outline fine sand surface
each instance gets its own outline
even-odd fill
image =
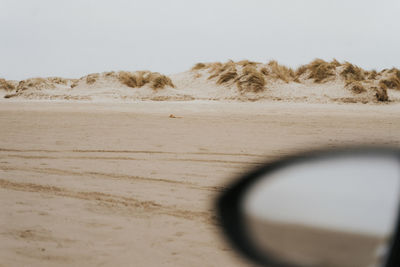
[[[183,266],[241,266],[249,264],[232,251],[219,234],[213,211],[213,200],[228,182],[263,162],[292,153],[314,148],[353,145],[362,143],[400,146],[400,104],[374,105],[352,104],[307,104],[282,102],[230,103],[193,101],[189,102],[80,103],[70,102],[10,101],[0,103],[0,266],[7,266]]]

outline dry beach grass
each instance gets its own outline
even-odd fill
[[[0,78],[0,96],[7,98],[38,99],[65,99],[88,100],[98,97],[110,100],[114,99],[125,100],[187,100],[191,99],[212,100],[226,100],[253,101],[262,100],[322,103],[328,102],[353,103],[364,103],[395,102],[400,101],[400,70],[393,68],[380,71],[372,70],[365,70],[348,62],[341,63],[336,60],[328,62],[318,58],[308,64],[300,66],[295,70],[280,64],[273,60],[266,63],[254,62],[248,60],[205,63],[197,63],[187,72],[169,76],[149,71],[139,71],[131,72],[127,71],[95,73],[84,76],[79,79],[68,79],[59,77],[41,78],[34,78],[18,81],[8,81]]]
[[[99,97],[102,101],[125,100],[224,100],[255,101],[260,100],[323,103],[329,102],[350,103],[366,103],[395,102],[400,101],[400,71],[395,68],[380,71],[372,70],[368,71],[348,62],[339,63],[336,59],[329,62],[320,59],[316,59],[308,64],[300,66],[295,70],[280,64],[273,60],[266,63],[254,62],[248,60],[205,63],[197,63],[189,71],[175,75],[167,76],[160,73],[148,71],[126,71],[95,73],[84,76],[79,79],[68,79],[59,77],[41,78],[33,78],[17,81],[0,80],[0,96],[7,98],[33,99],[92,100]]]

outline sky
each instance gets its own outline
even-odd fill
[[[400,68],[400,1],[396,0],[302,0],[158,0],[137,1],[133,0],[67,0],[0,0],[0,78],[21,79],[32,77],[58,76],[76,78],[90,73],[114,70],[149,70],[169,74],[185,71],[198,62],[206,62],[248,59],[263,62],[274,59],[293,68],[307,63],[316,58],[346,60],[367,69]]]

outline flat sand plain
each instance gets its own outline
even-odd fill
[[[260,103],[180,102],[94,103],[22,101],[9,102],[1,101],[0,109],[0,266],[9,266],[241,266],[249,264],[233,252],[220,235],[216,225],[213,210],[213,201],[226,184],[260,163],[292,153],[315,148],[363,144],[377,144],[400,147],[400,105],[324,104],[293,104],[284,102]]]

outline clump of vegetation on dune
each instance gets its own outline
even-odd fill
[[[0,79],[0,87],[4,88],[9,91],[15,90],[15,93],[6,95],[3,97],[8,98],[9,98],[17,96],[22,94],[24,90],[33,89],[37,90],[48,89],[54,89],[55,87],[54,83],[51,78],[30,78],[28,79],[19,81],[17,85],[16,86],[9,82],[3,79]]]
[[[389,101],[388,93],[387,89],[390,88],[386,79],[380,80],[378,86],[374,86],[375,81],[378,77],[381,74],[374,70],[370,71],[366,71],[359,67],[352,64],[348,62],[343,63],[343,68],[339,75],[344,79],[346,83],[346,87],[350,88],[353,93],[358,94],[369,92],[374,93],[376,100],[380,102],[384,102]]]
[[[202,63],[198,63],[194,65],[191,70],[198,70],[203,69],[207,67],[206,64]]]
[[[89,84],[94,84],[99,77],[99,74],[97,73],[92,73],[94,74],[90,74],[86,76],[86,83]]]
[[[17,90],[16,89],[17,92],[26,90],[31,88],[38,89],[50,89],[55,88],[54,84],[49,81],[48,79],[40,78],[31,78],[29,79],[23,80],[18,83]]]
[[[357,95],[359,94],[368,93],[368,92],[374,96],[375,96],[376,101],[383,102],[385,102],[389,100],[386,84],[385,86],[382,82],[378,85],[380,86],[374,86],[369,82],[364,82],[364,83],[357,81],[352,81],[348,83],[345,86],[351,90],[351,92]]]
[[[332,65],[336,67],[338,67],[342,65],[339,61],[334,58],[330,63]]]
[[[367,74],[363,69],[348,62],[346,62],[342,65],[342,69],[340,73],[340,76],[344,79],[346,87],[350,88],[351,91],[356,94],[360,94],[366,92],[367,92],[367,90],[363,84],[362,82],[366,81],[366,78]]]
[[[150,83],[152,88],[155,89],[161,89],[165,87],[166,86],[175,87],[170,78],[164,75],[157,73],[152,73],[150,76]]]
[[[315,59],[315,60],[308,64],[299,67],[296,72],[297,77],[298,77],[305,73],[309,73],[307,77],[307,79],[312,79],[317,83],[322,83],[326,82],[331,78],[335,76],[335,73],[336,67],[341,64],[335,60],[331,62],[327,62],[321,59]]]
[[[308,66],[306,65],[302,65],[298,67],[295,71],[296,78],[298,78],[302,76],[303,74],[307,72],[308,68]]]
[[[363,84],[357,81],[353,81],[347,84],[345,85],[350,88],[353,93],[358,94],[363,93],[367,91],[363,85]]]
[[[115,77],[116,76],[116,72],[114,71],[107,71],[109,72],[104,72],[104,76],[107,77]]]
[[[388,93],[387,92],[387,88],[383,86],[379,86],[381,87],[372,87],[370,88],[376,91],[375,96],[377,100],[377,101],[384,102],[389,101]]]
[[[340,75],[344,78],[346,82],[351,81],[364,81],[366,78],[365,71],[359,67],[352,64],[348,62],[345,62],[343,66],[343,70],[340,73]]]
[[[259,69],[258,73],[264,74],[265,78],[272,78],[276,80],[282,80],[287,83],[291,81],[297,81],[295,73],[292,69],[285,66],[279,64],[275,61],[270,61],[267,66],[260,63],[247,60],[243,60],[236,62],[231,60],[224,63],[219,62],[207,63],[198,63],[192,67],[191,71],[196,71],[204,69],[208,70],[209,75],[208,79],[211,80],[218,77],[217,84],[224,84],[230,81],[236,81],[240,75],[243,70],[248,67],[252,67],[255,69]]]
[[[218,77],[217,82],[217,84],[225,84],[231,81],[234,81],[238,76],[236,65],[233,61],[229,61],[223,64],[215,64],[214,62],[212,66],[211,64],[211,68],[212,72],[208,79],[212,79],[216,77]]]
[[[368,79],[371,80],[375,80],[377,78],[378,74],[379,73],[375,70],[371,70],[373,71],[366,72],[367,76]]]
[[[77,86],[79,81],[78,79],[74,80],[73,79],[71,86],[71,88],[73,88]]]
[[[8,91],[11,91],[15,89],[15,86],[10,82],[4,79],[0,78],[0,89]]]
[[[225,63],[215,62],[217,63],[211,63],[209,66],[209,72],[211,75],[207,78],[210,80],[214,78],[222,75],[228,72],[235,72],[236,70],[236,66],[235,62],[234,62],[230,60],[231,61],[229,61]]]
[[[247,65],[256,66],[257,64],[261,64],[259,62],[255,62],[247,60],[240,60],[242,61],[238,61],[237,64],[244,67],[249,66]]]
[[[387,88],[391,89],[395,89],[400,90],[400,70],[396,69],[397,68],[393,68],[390,70],[386,70],[382,71],[382,75],[386,74],[380,81],[380,83],[385,85]]]
[[[388,72],[394,75],[399,79],[400,79],[400,70],[396,68],[393,68],[388,71]]]
[[[262,67],[260,70],[260,71],[263,75],[267,76],[271,73],[269,71],[266,67]]]
[[[63,78],[59,77],[51,77],[47,78],[48,81],[55,84],[59,84],[66,85],[68,83],[68,79]]]
[[[138,81],[140,76],[136,74],[134,74],[130,72],[120,71],[122,72],[119,72],[118,78],[121,83],[129,87],[135,88],[137,87],[141,87],[142,85],[138,86]]]
[[[143,85],[149,84],[152,89],[162,89],[166,86],[175,87],[170,78],[166,76],[159,73],[147,71],[130,72],[122,71],[118,73],[118,78],[121,83],[129,87],[135,88],[139,88],[145,86]]]
[[[389,89],[395,89],[400,90],[400,79],[393,75],[389,77],[381,80],[382,83],[386,85]]]
[[[345,87],[351,91],[354,95],[367,94],[360,98],[375,94],[377,101],[388,101],[388,89],[400,89],[400,71],[395,68],[378,72],[375,70],[367,71],[359,67],[348,62],[341,63],[335,59],[329,62],[320,59],[316,59],[308,64],[299,67],[295,70],[280,64],[276,61],[271,61],[266,64],[244,60],[236,62],[230,61],[223,63],[219,62],[209,63],[198,63],[191,69],[194,71],[203,70],[207,70],[209,74],[208,79],[211,80],[215,79],[216,84],[221,85],[232,85],[236,84],[240,92],[260,92],[264,90],[268,79],[281,80],[287,83],[292,82],[300,82],[309,79],[316,83],[325,83],[340,78],[345,82]],[[200,75],[193,77],[201,77]]]
[[[220,75],[217,81],[217,84],[223,84],[233,80],[238,76],[236,69],[228,69]]]
[[[259,92],[264,90],[266,82],[264,74],[258,71],[256,67],[258,63],[245,60],[237,62],[234,62],[230,60],[230,61],[223,63],[217,62],[208,64],[203,68],[207,68],[210,75],[208,78],[209,80],[216,79],[216,82],[218,85],[235,84],[240,92]]]
[[[270,68],[270,73],[266,68],[263,73],[263,75],[266,69],[267,73],[266,76],[271,76],[272,78],[279,79],[287,83],[291,81],[297,81],[295,73],[292,69],[287,67],[283,65],[278,64],[278,62],[274,60],[273,60],[268,63],[268,65]]]
[[[242,71],[242,75],[237,79],[237,83],[236,83],[239,90],[239,91],[244,92],[258,92],[263,91],[266,84],[266,82],[264,76],[261,72],[258,72],[256,68],[248,65],[249,66],[244,67]]]

